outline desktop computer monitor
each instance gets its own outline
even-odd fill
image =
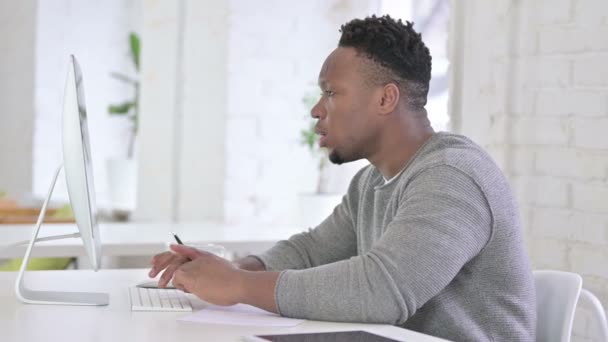
[[[46,208],[50,199],[57,179],[62,168],[65,170],[66,182],[70,201],[79,233],[69,235],[70,238],[79,236],[83,242],[86,253],[93,269],[98,270],[100,266],[101,251],[100,246],[100,236],[96,216],[96,207],[89,139],[87,124],[87,116],[84,93],[83,77],[79,64],[74,56],[70,56],[64,94],[62,135],[63,155],[63,165],[57,168],[47,196],[44,202],[32,237],[30,241],[17,277],[15,288],[17,296],[22,302],[37,304],[96,305],[107,305],[109,301],[108,294],[102,293],[43,291],[31,290],[25,286],[24,276],[31,253],[36,241],[40,241],[38,235],[46,212]],[[60,236],[56,238],[64,238],[68,236]]]
[[[94,270],[98,270],[100,265],[100,242],[96,214],[96,206],[89,138],[87,123],[87,116],[82,72],[76,59],[72,54],[69,64],[64,96],[62,141],[63,149],[63,164],[68,192],[75,220],[89,260]]]

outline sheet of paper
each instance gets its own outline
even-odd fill
[[[305,321],[301,319],[284,318],[278,315],[249,305],[241,304],[231,306],[226,307],[210,305],[203,309],[186,316],[181,317],[177,320],[184,321],[217,324],[249,326],[284,327],[293,327]]]

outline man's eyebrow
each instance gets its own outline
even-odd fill
[[[320,79],[318,83],[318,84],[321,89],[325,89],[327,87],[328,83],[325,79]]]

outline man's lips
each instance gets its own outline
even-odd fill
[[[315,127],[315,133],[319,135],[320,136],[319,141],[319,146],[322,147],[326,147],[327,141],[327,132],[317,127],[316,129]]]
[[[322,147],[326,147],[327,145],[327,137],[325,135],[321,135],[319,141],[319,146]]]

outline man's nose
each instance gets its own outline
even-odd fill
[[[324,110],[322,105],[321,104],[321,100],[315,104],[312,108],[310,112],[311,116],[316,119],[320,119],[324,117]]]

